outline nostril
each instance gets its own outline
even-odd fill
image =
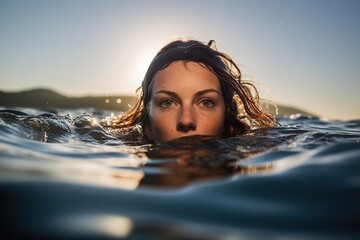
[[[192,123],[186,124],[184,124],[180,122],[177,126],[177,131],[183,132],[187,132],[196,130],[196,125]]]

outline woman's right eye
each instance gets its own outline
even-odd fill
[[[168,99],[161,101],[160,104],[161,107],[171,107],[174,103],[174,101],[170,99]]]

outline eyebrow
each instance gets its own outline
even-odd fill
[[[221,95],[220,92],[214,89],[206,89],[204,90],[203,90],[196,92],[194,96],[197,97],[198,97],[207,93],[215,93],[219,95],[219,96]],[[154,93],[156,94],[163,93],[174,97],[179,98],[179,96],[176,92],[165,90],[160,90]]]

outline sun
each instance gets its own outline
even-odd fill
[[[155,56],[157,52],[157,50],[148,48],[140,53],[138,56],[137,61],[135,65],[134,71],[134,75],[136,80],[139,84],[140,87],[140,85],[152,60]]]
[[[144,55],[144,56],[141,60],[140,58],[138,65],[137,63],[137,67],[136,72],[137,72],[143,77],[144,77],[149,66],[153,58],[153,56],[151,55],[147,55],[149,56]]]

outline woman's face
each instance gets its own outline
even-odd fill
[[[209,70],[205,67],[197,63],[193,62],[178,61],[172,63],[167,67],[157,72],[154,77],[150,91],[151,93],[149,105],[149,121],[146,127],[146,132],[149,138],[157,142],[164,142],[181,137],[195,135],[220,136],[224,130],[225,109],[225,105],[220,86],[219,79]]]

